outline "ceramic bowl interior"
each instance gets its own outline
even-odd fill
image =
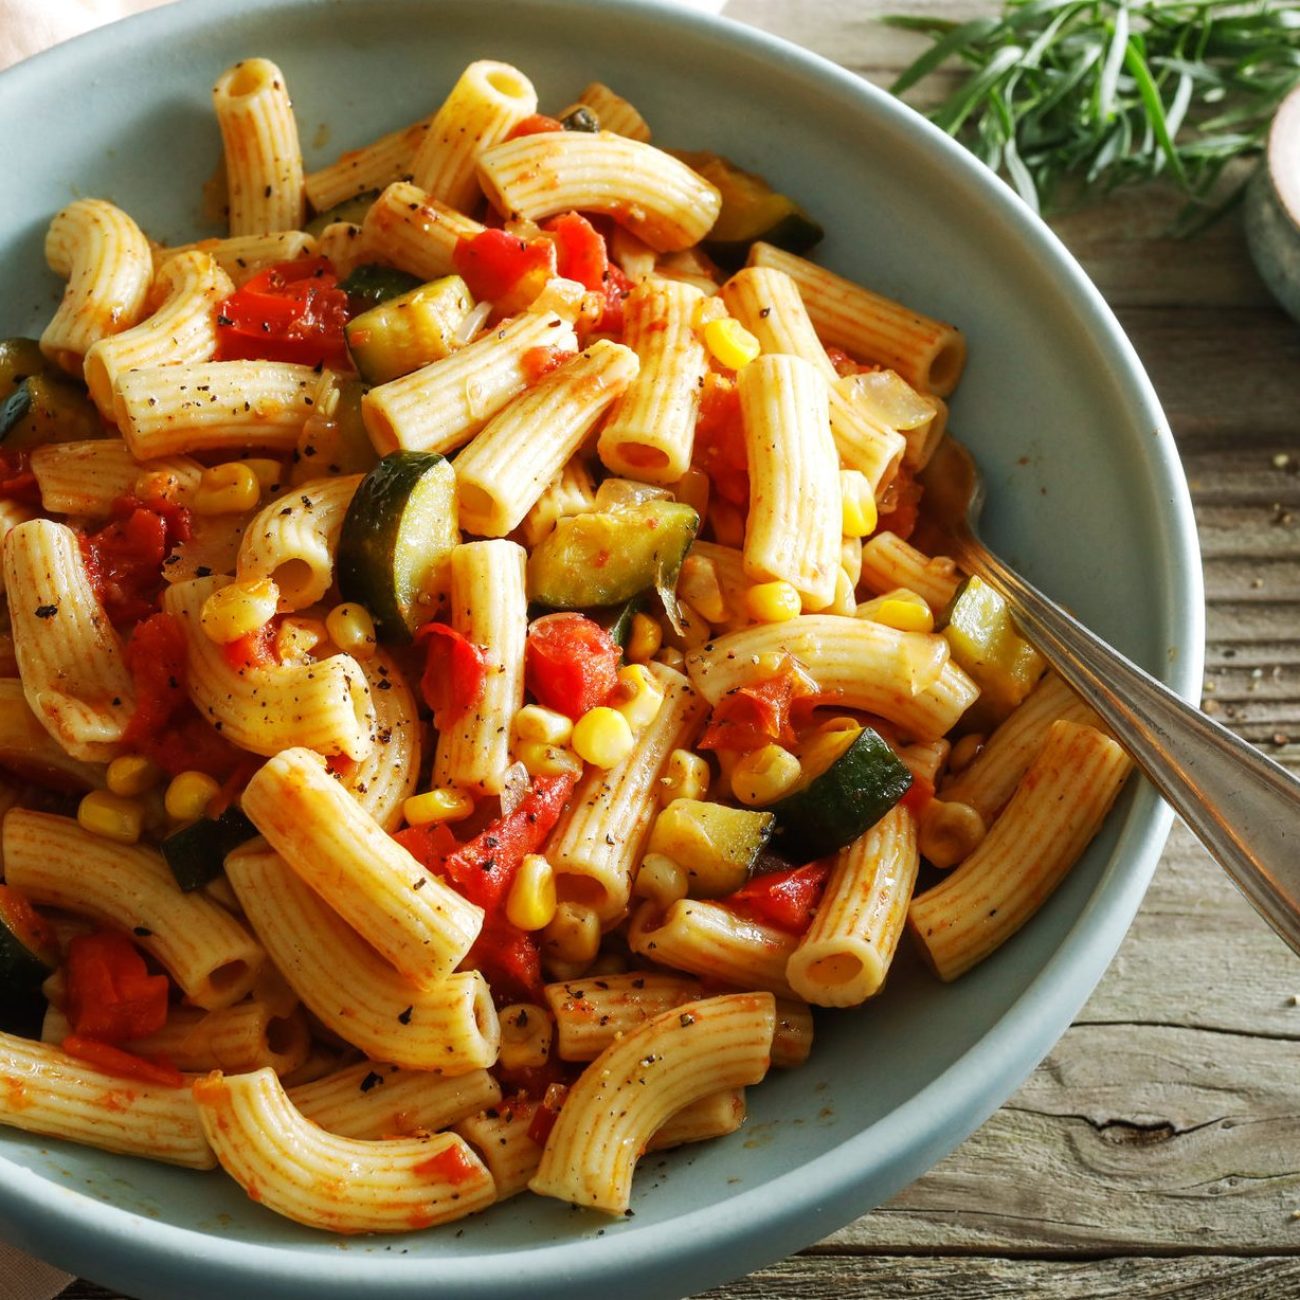
[[[100,31],[0,76],[0,124],[8,141],[0,210],[0,333],[39,332],[60,292],[40,253],[50,215],[78,195],[106,196],[126,208],[155,239],[177,242],[216,232],[202,215],[201,191],[221,157],[208,91],[225,65],[257,53],[280,63],[292,91],[310,166],[429,112],[466,62],[485,55],[517,63],[537,84],[543,106],[559,109],[593,78],[611,83],[644,111],[662,144],[721,151],[803,200],[830,232],[818,256],[832,267],[966,330],[971,356],[951,422],[976,453],[990,484],[986,534],[1007,557],[1131,656],[1186,695],[1199,688],[1202,638],[1199,562],[1185,484],[1165,421],[1131,348],[1095,291],[1049,232],[997,181],[910,111],[826,62],[737,25],[650,3],[495,0],[194,0]],[[949,1150],[1003,1101],[1063,1031],[1104,970],[1138,906],[1170,821],[1149,787],[1135,782],[1082,862],[1035,920],[992,959],[950,988],[939,984],[904,950],[883,996],[858,1012],[819,1015],[812,1062],[752,1090],[749,1124],[734,1138],[643,1161],[630,1220],[615,1222],[527,1196],[451,1228],[390,1241],[314,1235],[259,1208],[222,1174],[197,1175],[7,1132],[0,1133],[0,1232],[46,1257],[141,1297],[353,1297],[573,1295],[677,1296],[697,1291],[808,1243],[891,1194]]]

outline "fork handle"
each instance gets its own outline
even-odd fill
[[[1250,901],[1296,953],[1300,956],[1300,781],[1116,651],[975,540],[963,537],[954,548],[958,562],[1002,592],[1025,635],[1040,649],[1061,677],[1098,713],[1140,767]]]

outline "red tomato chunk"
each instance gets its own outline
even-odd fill
[[[275,264],[251,279],[218,307],[218,360],[259,359],[351,370],[343,329],[348,317],[348,296],[340,288],[331,263],[322,256]]]
[[[526,686],[538,703],[576,720],[591,708],[602,703],[616,684],[616,673],[622,652],[608,632],[586,616],[573,612],[563,612],[541,617],[530,627],[526,648]]]

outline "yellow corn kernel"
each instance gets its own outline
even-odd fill
[[[769,744],[742,756],[736,763],[731,774],[731,789],[738,801],[750,806],[761,806],[771,803],[786,793],[799,781],[802,771],[799,759],[779,745]]]
[[[944,869],[957,865],[979,846],[987,832],[985,823],[977,810],[964,803],[932,799],[925,806],[919,817],[918,844],[921,855],[938,868]]]
[[[802,602],[798,591],[788,582],[778,580],[759,584],[748,589],[745,596],[746,612],[756,622],[769,623],[784,622],[801,614]]]
[[[513,720],[514,735],[520,740],[527,742],[540,742],[547,745],[558,746],[567,745],[573,733],[573,721],[563,714],[537,705],[525,705],[515,713]]]
[[[857,470],[840,470],[840,480],[843,526],[842,531],[844,535],[858,538],[870,535],[877,528],[878,514],[874,493],[870,482],[862,472]]]
[[[519,744],[515,747],[514,756],[525,768],[531,776],[556,776],[568,773],[581,773],[583,761],[569,749],[559,746],[530,741]]]
[[[685,659],[684,653],[676,647],[670,646],[663,646],[654,657],[653,661],[680,672],[684,671]]]
[[[835,594],[830,605],[821,612],[848,617],[853,617],[856,612],[856,596],[854,587],[844,569],[840,568],[836,572]]]
[[[506,918],[521,930],[532,932],[545,929],[554,918],[557,906],[556,886],[554,872],[547,859],[538,853],[525,856],[514,878],[506,900]]]
[[[953,744],[949,757],[949,770],[954,773],[961,771],[971,763],[983,747],[987,738],[982,733],[968,733]]]
[[[147,501],[161,499],[177,503],[184,503],[190,498],[191,488],[175,470],[164,469],[144,470],[135,478],[131,493],[138,499]]]
[[[638,612],[633,618],[625,654],[629,663],[648,663],[658,652],[662,643],[662,628],[655,618]]]
[[[685,599],[708,621],[713,624],[725,622],[730,615],[714,562],[705,556],[688,555],[681,566],[677,590],[681,598]]]
[[[289,616],[281,622],[276,635],[276,654],[281,663],[293,663],[301,661],[312,655],[316,648],[328,639],[328,633],[324,623],[317,619]]]
[[[924,599],[915,593],[902,588],[857,606],[855,615],[901,631],[930,633],[934,630],[934,620],[932,611]]]
[[[505,1070],[519,1070],[542,1067],[549,1060],[553,1033],[553,1024],[548,1009],[535,1004],[515,1003],[502,1008],[499,1013],[501,1036],[498,1062]]]
[[[543,945],[547,956],[561,962],[584,966],[593,961],[598,953],[601,935],[599,918],[593,908],[567,901],[558,904],[554,916],[543,932]]]
[[[658,798],[661,806],[665,807],[675,799],[682,798],[697,800],[704,799],[711,781],[711,770],[707,761],[700,755],[685,749],[675,749],[670,754],[658,784]]]
[[[664,689],[643,664],[632,664],[618,670],[614,707],[627,721],[634,732],[642,729],[654,721],[664,701]]]
[[[278,490],[285,480],[284,468],[279,461],[268,458],[249,458],[239,463],[247,467],[256,477],[261,492],[270,493]]]
[[[704,342],[707,350],[718,364],[728,369],[739,370],[758,357],[761,351],[759,340],[734,318],[726,317],[708,322],[704,329]]]
[[[212,515],[247,512],[255,508],[261,496],[261,485],[255,472],[245,462],[227,462],[205,470],[190,503],[195,513],[202,515]]]
[[[472,796],[451,787],[438,787],[421,794],[409,797],[403,802],[403,816],[410,826],[420,826],[438,823],[459,821],[469,817],[474,811],[475,805]]]
[[[202,629],[212,641],[223,644],[235,641],[256,631],[267,623],[275,613],[279,598],[278,585],[269,577],[243,582],[233,582],[212,593],[203,604],[200,621]]]
[[[677,501],[690,506],[695,509],[701,520],[707,516],[711,487],[707,474],[698,469],[692,468],[685,471],[682,476],[676,483],[671,485],[674,497]]]
[[[689,882],[687,870],[671,858],[662,854],[652,853],[646,855],[641,864],[634,883],[633,892],[639,897],[648,899],[662,910],[687,895]]]
[[[361,605],[356,603],[345,603],[334,607],[326,617],[326,628],[330,639],[339,650],[360,660],[369,659],[375,653],[377,642],[374,624],[369,612]]]
[[[168,816],[175,821],[193,821],[204,816],[212,800],[220,791],[220,785],[214,778],[200,771],[189,770],[176,775],[168,785],[164,798],[164,806]]]
[[[583,761],[604,769],[614,768],[627,757],[635,745],[635,738],[629,721],[615,709],[605,706],[596,706],[585,713],[575,724],[572,739],[573,749]]]
[[[714,539],[718,544],[738,548],[743,547],[745,532],[745,518],[739,508],[723,500],[716,500],[711,503],[708,516]]]
[[[96,790],[85,795],[78,806],[77,819],[80,826],[89,833],[121,844],[134,844],[139,840],[143,822],[143,807],[134,800],[121,797],[105,790]]]
[[[142,755],[120,755],[108,764],[106,775],[108,790],[114,795],[128,797],[142,794],[156,785],[162,774],[161,769]]]

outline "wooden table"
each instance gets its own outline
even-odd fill
[[[1146,900],[1116,961],[1077,1021],[1021,1090],[956,1152],[886,1205],[795,1257],[709,1294],[710,1300],[1017,1296],[1280,1300],[1300,1292],[1300,963],[1254,913],[1181,825],[1175,829]],[[1191,244],[1162,236],[1173,206],[1147,195],[1113,201],[1055,223],[1059,232],[1115,308],[1155,382],[1180,446],[1196,505],[1208,598],[1207,708],[1275,758],[1300,766],[1300,328],[1273,305],[1249,263],[1238,226],[1230,221]],[[917,43],[874,22],[887,9],[962,15],[987,10],[987,0],[855,0],[733,0],[728,14],[799,43],[885,85]],[[65,1295],[90,1300],[120,1295],[78,1282]]]

